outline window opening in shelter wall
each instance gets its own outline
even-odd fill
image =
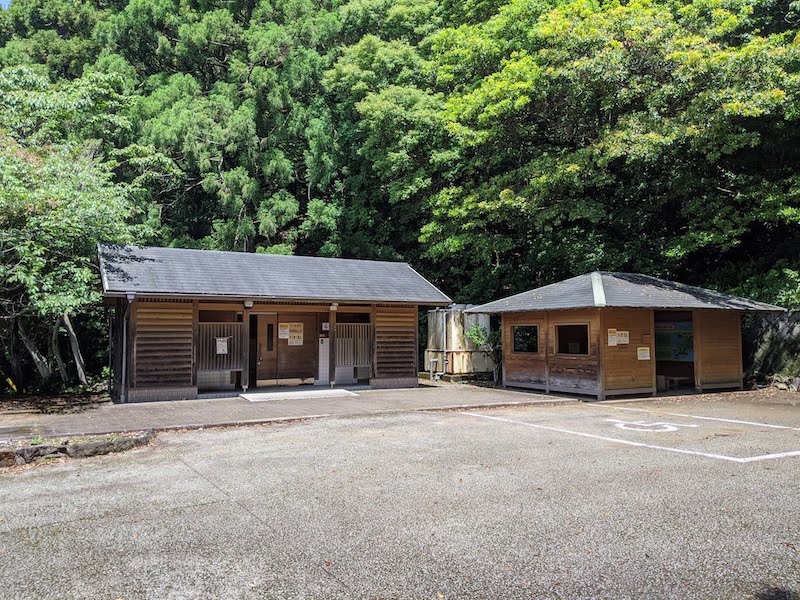
[[[538,353],[538,325],[519,325],[512,327],[513,349],[513,353]]]
[[[556,325],[557,351],[558,354],[578,355],[589,355],[589,326],[585,324],[579,325]]]

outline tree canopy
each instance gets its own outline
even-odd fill
[[[6,367],[20,377],[36,360],[15,345],[17,336],[26,336],[47,365],[59,364],[51,333],[72,316],[82,319],[86,331],[97,331],[97,278],[93,244],[102,240],[243,251],[408,260],[460,302],[482,302],[595,269],[643,272],[800,308],[800,2],[783,0],[259,0],[14,0],[0,15],[0,200],[2,307]],[[102,340],[84,334],[94,353],[102,354]]]

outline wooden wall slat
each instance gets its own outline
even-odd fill
[[[740,314],[732,311],[701,310],[695,312],[695,346],[701,348],[700,357],[695,351],[695,358],[700,376],[700,385],[710,385],[729,384],[737,386],[741,384],[742,373],[740,343]]]
[[[503,362],[505,366],[507,379],[509,384],[518,383],[525,383],[546,385],[546,331],[545,314],[540,312],[520,315],[514,314],[503,315],[502,322],[503,334]],[[538,353],[513,353],[513,326],[534,325],[538,327]]]
[[[191,304],[181,305],[143,304],[137,308],[135,315],[134,363],[133,382],[135,387],[147,387],[192,386],[193,336],[193,317]]]
[[[645,309],[606,308],[604,312],[604,328],[600,333],[600,340],[603,350],[605,388],[610,391],[629,389],[653,388],[653,365],[655,361],[654,333],[651,328],[651,310]],[[609,347],[607,331],[610,328],[629,332],[630,339],[629,344],[621,344]],[[644,361],[638,360],[637,347],[650,347],[650,360]]]
[[[504,384],[511,386],[517,385],[564,391],[571,390],[594,393],[600,393],[599,372],[600,349],[599,344],[600,317],[597,309],[576,309],[560,311],[516,313],[503,315]],[[589,324],[589,355],[557,355],[556,325]],[[539,352],[535,354],[512,353],[513,338],[511,328],[516,325],[539,325]]]
[[[417,377],[416,357],[417,315],[415,307],[375,307],[375,373],[377,378]]]

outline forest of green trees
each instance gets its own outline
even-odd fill
[[[0,15],[0,330],[3,344],[2,375],[20,389],[69,384],[101,371],[107,343],[96,261],[97,241],[263,252],[407,260],[458,301],[481,302],[596,269],[641,272],[746,295],[794,308],[800,307],[800,0],[14,0]]]

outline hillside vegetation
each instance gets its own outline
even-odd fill
[[[0,320],[3,344],[2,372],[19,386],[67,382],[99,370],[106,346],[94,247],[98,240],[259,252],[408,260],[458,301],[481,302],[596,269],[642,272],[800,307],[800,2],[781,0],[633,0],[629,2],[578,0],[271,0],[14,0],[0,15]]]

